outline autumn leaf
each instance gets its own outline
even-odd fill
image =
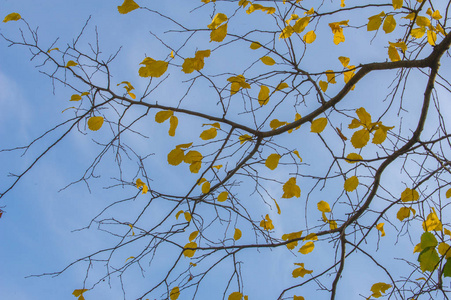
[[[327,212],[331,212],[331,211],[330,207],[328,203],[324,201],[319,201],[321,202],[318,202],[317,206],[319,211],[324,212],[324,213]]]
[[[233,236],[234,240],[238,241],[236,240],[239,240],[241,238],[242,234],[241,230],[237,228],[235,228],[234,237]]]
[[[355,176],[353,176],[347,179],[346,180],[344,184],[344,188],[347,192],[351,192],[355,190],[358,186],[359,182],[358,178]]]
[[[370,138],[370,134],[368,130],[369,129],[364,128],[355,132],[354,133],[351,138],[351,142],[355,149],[356,148],[362,148],[367,145],[368,142]]]
[[[401,221],[402,221],[410,216],[411,210],[414,216],[416,212],[413,208],[405,207],[401,207],[397,213],[397,218]]]
[[[217,134],[217,129],[214,127],[211,128],[206,130],[205,130],[200,134],[200,138],[203,140],[209,140],[215,138]]]
[[[411,188],[406,188],[401,194],[401,199],[404,203],[405,202],[415,201],[419,199],[419,193],[415,190],[409,189]]]
[[[89,290],[87,289],[77,289],[75,290],[74,290],[72,294],[76,297],[78,297],[83,296],[81,295],[87,291]]]
[[[152,58],[148,57],[147,57],[139,64],[144,66],[145,67],[141,67],[138,72],[140,77],[153,77],[157,78],[162,76],[167,70],[168,66],[168,62],[160,60],[156,60]]]
[[[303,277],[307,274],[309,274],[313,273],[313,270],[309,270],[305,269],[304,264],[305,263],[295,263],[295,265],[300,266],[294,270],[293,269],[292,276],[295,278],[299,277]]]
[[[387,35],[387,33],[391,33],[396,27],[396,22],[393,15],[389,14],[391,15],[387,15],[384,21],[383,28],[384,31]]]
[[[16,13],[11,13],[9,14],[4,18],[3,22],[5,23],[11,21],[17,21],[21,19],[21,18],[20,14]]]
[[[170,127],[168,132],[169,136],[175,136],[175,132],[178,125],[178,118],[175,116],[171,116],[170,119]]]
[[[266,65],[267,65],[271,66],[275,64],[275,63],[274,59],[268,56],[265,56],[259,59],[265,64]]]
[[[442,229],[442,224],[436,213],[434,208],[432,207],[430,214],[429,213],[426,219],[423,223],[422,226],[424,231],[441,231]]]
[[[89,118],[87,123],[90,130],[95,131],[99,130],[102,126],[104,121],[104,118],[100,116],[96,116]]]
[[[328,123],[327,118],[320,118],[313,120],[311,126],[311,132],[316,133],[321,133],[325,128],[327,124]]]
[[[298,252],[300,252],[302,254],[307,254],[313,251],[315,246],[313,242],[308,242],[300,248]]]
[[[392,287],[392,285],[381,282],[380,282],[372,285],[371,290],[373,293],[371,296],[375,298],[378,298],[382,296],[382,292],[383,293],[387,292],[385,291]]]
[[[184,159],[184,150],[180,148],[174,148],[176,149],[171,150],[168,155],[167,158],[169,164],[172,165],[176,166],[180,164]]]
[[[73,96],[72,94],[70,101],[80,101],[82,99],[81,95],[75,94]]]
[[[347,160],[345,161],[352,164],[357,162],[361,160],[363,160],[362,156],[356,153],[352,153],[348,154],[345,160]]]
[[[271,219],[270,218],[268,214],[266,214],[265,219],[263,219],[260,223],[260,227],[262,227],[264,229],[269,231],[270,230],[274,229],[274,226]]]
[[[77,63],[71,60],[69,60],[66,65],[65,67],[67,68],[79,65]]]
[[[196,231],[192,232],[189,236],[189,241],[191,242],[198,236],[199,232],[200,231]]]
[[[191,212],[186,211],[185,213],[184,211],[184,216],[186,221],[189,222],[191,221],[192,217],[190,213]]]
[[[210,189],[210,184],[208,181],[202,184],[202,186],[201,191],[202,189],[202,193],[206,194],[209,193]]]
[[[313,43],[316,39],[316,35],[314,31],[313,30],[308,32],[304,35],[303,40],[303,41],[307,43],[308,44]]]
[[[251,49],[254,50],[258,49],[263,46],[259,43],[257,42],[252,42],[250,46]]]
[[[139,5],[132,0],[125,0],[121,6],[118,6],[118,10],[120,14],[126,14],[140,7],[139,6]]]
[[[371,31],[378,30],[382,23],[382,19],[385,15],[384,11],[379,14],[375,15],[368,18],[367,31]]]
[[[218,202],[225,202],[227,200],[228,196],[228,192],[226,191],[222,192],[218,195],[217,201],[218,199]]]
[[[384,224],[385,223],[380,223],[376,225],[376,229],[380,231],[381,233],[382,238],[384,235],[385,237]]]
[[[234,292],[230,294],[228,298],[228,300],[241,300],[243,296],[242,293],[238,292]]]
[[[395,10],[398,9],[402,8],[403,2],[403,0],[392,0],[393,7]]]
[[[212,31],[210,34],[210,43],[211,41],[218,42],[222,42],[225,38],[227,35],[227,29],[228,23],[225,23],[216,29],[212,30]]]
[[[228,78],[227,81],[231,82],[231,95],[232,95],[236,94],[239,90],[243,88],[248,89],[252,87],[245,81],[245,77],[243,75],[239,75],[237,76],[233,76]]]
[[[160,111],[156,113],[155,117],[155,121],[158,123],[162,123],[168,119],[173,115],[173,111],[171,110],[163,110],[165,111]]]
[[[183,255],[190,258],[193,257],[196,251],[196,249],[189,249],[189,250],[186,248],[197,248],[197,243],[193,242],[188,242],[184,247]]]
[[[319,81],[319,85],[322,91],[325,92],[326,92],[326,91],[328,87],[328,83],[324,81],[320,80],[322,81]]]
[[[139,188],[137,189],[142,188],[142,194],[146,194],[148,192],[148,188],[146,184],[139,178],[136,181],[136,187]]]
[[[170,300],[177,300],[180,295],[180,292],[179,287],[175,287],[171,290],[170,295]]]
[[[278,154],[274,153],[274,154],[269,155],[265,162],[265,166],[272,170],[276,169],[278,165],[279,161],[279,159],[282,157]]]
[[[283,192],[282,198],[290,198],[295,197],[299,198],[301,193],[301,191],[299,187],[296,183],[296,179],[295,177],[291,177],[283,186]]]
[[[284,121],[280,121],[277,119],[275,119],[271,121],[270,124],[271,129],[274,130],[278,128],[287,124],[289,123]]]
[[[345,20],[347,21],[344,21],[329,23],[329,25],[334,35],[334,39],[333,40],[334,44],[338,45],[340,43],[345,41],[345,37],[343,33],[343,29],[342,26],[348,26],[348,24],[349,20]]]
[[[240,144],[242,144],[248,141],[251,141],[252,139],[252,137],[250,135],[246,134],[242,135],[239,138]]]
[[[208,26],[208,28],[212,30],[217,29],[220,25],[228,20],[228,18],[225,14],[221,13],[217,13],[212,20],[212,21]]]

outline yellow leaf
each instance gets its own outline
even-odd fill
[[[424,27],[420,27],[418,28],[412,29],[411,34],[412,37],[417,38],[417,39],[422,37],[425,33],[426,32],[426,28]]]
[[[335,76],[334,72],[332,70],[328,70],[324,73],[326,73],[328,83],[336,84],[334,83],[336,83]]]
[[[311,233],[307,235],[303,240],[303,241],[310,240],[314,241],[318,240],[316,233]]]
[[[406,188],[401,194],[401,199],[404,203],[405,202],[415,201],[419,199],[419,193],[415,190],[409,189],[411,188]]]
[[[286,241],[295,239],[299,239],[302,235],[302,231],[298,231],[300,232],[295,232],[287,234],[283,234],[282,236],[282,240]],[[292,250],[297,246],[298,242],[299,241],[295,241],[291,242],[286,244],[286,245],[288,249]]]
[[[340,5],[341,7],[345,7],[345,4],[344,0],[341,0],[341,4]]]
[[[326,92],[326,91],[328,87],[328,83],[324,81],[321,80],[319,83],[319,85],[322,91],[325,92]]]
[[[300,156],[299,152],[296,150],[294,150],[293,153],[299,158],[300,162],[302,162],[302,158]]]
[[[370,137],[369,132],[366,128],[364,128],[362,129],[357,131],[352,135],[351,140],[352,145],[356,148],[362,148],[367,145],[368,142]]]
[[[271,129],[274,130],[284,125],[288,124],[289,123],[282,121],[277,120],[279,119],[275,119],[271,121],[270,124]]]
[[[246,134],[242,135],[239,138],[240,144],[242,144],[248,141],[251,141],[252,139],[252,137],[250,135]]]
[[[218,26],[224,22],[226,22],[228,19],[226,15],[222,13],[217,13],[212,20],[212,21],[208,26],[209,29],[213,30],[218,28]]]
[[[309,270],[305,269],[304,264],[305,263],[295,263],[295,265],[300,266],[300,267],[293,270],[292,275],[294,278],[299,277],[303,277],[307,274],[309,274],[313,273],[313,270]]]
[[[142,187],[142,194],[146,194],[148,192],[148,188],[146,184],[139,178],[136,181],[136,185],[138,189],[141,187]]]
[[[372,16],[368,18],[367,31],[371,31],[378,30],[382,23],[382,17],[386,15],[384,14],[386,13],[382,12],[380,14]]]
[[[324,213],[327,212],[331,212],[331,211],[330,207],[328,203],[324,201],[319,201],[321,202],[318,202],[317,206],[319,211],[324,212]]]
[[[121,6],[118,6],[118,10],[120,14],[126,14],[140,7],[139,6],[139,5],[134,2],[133,0],[125,0]]]
[[[437,37],[436,32],[432,30],[428,30],[427,33],[427,38],[428,42],[430,45],[435,46],[436,44]]]
[[[170,57],[173,58],[175,57],[173,49],[170,54]]]
[[[207,180],[206,182],[202,184],[202,189],[201,187],[202,193],[207,194],[210,190],[210,184]]]
[[[274,59],[268,56],[265,56],[259,59],[266,65],[270,65],[269,66],[276,64],[275,63]]]
[[[175,116],[171,116],[170,119],[170,127],[169,132],[168,132],[170,136],[175,136],[175,132],[178,124],[178,118]]]
[[[293,298],[293,300],[304,300],[306,299],[302,296],[298,296],[294,295]]]
[[[190,258],[193,257],[196,251],[195,249],[193,250],[189,249],[191,250],[185,250],[183,251],[183,255]],[[184,247],[184,249],[191,248],[197,248],[197,243],[193,242],[188,242]]]
[[[291,37],[291,36],[294,32],[294,30],[292,26],[289,25],[285,27],[282,31],[279,36],[279,39],[285,39]]]
[[[371,115],[362,107],[361,107],[356,110],[356,113],[359,119],[361,124],[365,125],[367,129],[370,129],[372,121]]]
[[[437,215],[434,208],[433,207],[431,213],[427,216],[426,220],[423,222],[422,226],[424,231],[441,231],[442,229],[442,224]]]
[[[193,164],[193,163],[201,161],[203,157],[201,153],[195,150],[190,150],[185,156],[184,154],[183,161],[188,164]]]
[[[87,289],[77,289],[75,290],[74,290],[72,294],[76,297],[78,297],[83,296],[81,295],[87,291],[89,290]]]
[[[11,21],[17,21],[21,19],[21,18],[20,14],[16,13],[11,13],[9,14],[4,18],[3,22],[5,23]]]
[[[297,33],[301,33],[308,25],[311,18],[312,17],[306,16],[305,17],[298,19],[294,25],[293,24],[292,30]]]
[[[403,0],[392,0],[393,7],[395,10],[398,9],[402,8],[403,2]]]
[[[343,67],[347,67],[349,65],[350,59],[350,58],[342,56],[341,56],[338,58],[341,63],[342,63]]]
[[[392,127],[388,127],[381,124],[375,132],[372,142],[372,143],[376,144],[380,144],[386,140],[388,130],[390,130],[394,128],[394,126]]]
[[[217,129],[214,127],[211,128],[204,131],[200,134],[200,138],[203,140],[207,140],[215,138],[217,134]]]
[[[266,7],[259,4],[251,4],[249,8],[246,11],[247,14],[251,14],[253,12],[257,10],[260,10],[267,13],[268,14],[273,14],[275,12],[275,8],[273,7]]]
[[[129,259],[133,259],[136,257],[133,256],[128,257],[125,261],[126,263]]]
[[[356,176],[352,176],[346,180],[344,184],[344,188],[347,192],[351,192],[355,190],[357,187],[359,183],[359,181],[357,177]]]
[[[75,66],[79,65],[75,62],[71,60],[69,60],[66,65],[65,67],[68,68],[69,67]]]
[[[215,165],[217,166],[212,166],[212,168],[214,168],[218,170],[218,171],[224,166],[222,165]]]
[[[314,31],[313,30],[308,32],[304,35],[303,40],[303,41],[307,43],[308,44],[313,43],[316,39],[316,35]]]
[[[73,96],[72,94],[70,101],[79,101],[83,98],[79,95],[77,94],[74,94]]]
[[[410,216],[410,212],[412,211],[414,215],[416,213],[414,209],[406,207],[401,207],[398,212],[397,214],[397,218],[401,221],[402,221]]]
[[[387,15],[384,21],[383,28],[386,34],[389,33],[391,33],[396,27],[396,22],[393,16],[393,15],[389,14],[391,15]]]
[[[391,61],[393,62],[400,61],[401,59],[397,50],[394,46],[390,45],[388,48],[388,55]]]
[[[416,13],[414,12],[412,12],[408,14],[404,17],[402,18],[410,20],[414,20],[414,19],[416,15]]]
[[[428,18],[424,16],[417,16],[416,20],[416,24],[421,27],[429,27],[431,24],[429,18]]]
[[[239,240],[241,238],[242,234],[241,230],[237,228],[235,228],[234,237],[233,236],[234,240],[238,241],[236,240]]]
[[[308,242],[300,248],[298,252],[300,252],[302,254],[307,254],[313,251],[315,246],[313,242]]]
[[[280,215],[281,214],[281,210],[276,200],[273,198],[273,200],[275,203],[277,209],[277,213]]]
[[[183,160],[184,158],[184,152],[183,150],[179,148],[175,148],[170,152],[169,153],[167,157],[168,163],[175,166],[179,165]]]
[[[287,83],[283,82],[282,82],[280,83],[279,83],[275,90],[278,91],[289,87]]]
[[[268,87],[263,85],[262,85],[260,89],[260,91],[258,95],[258,99],[260,106],[266,105],[268,103],[269,99],[269,95],[270,91]]]
[[[385,293],[387,289],[391,288],[392,285],[381,282],[378,283],[374,284],[373,284],[371,288],[371,290],[373,293],[371,296],[375,298],[378,298],[382,296],[382,293]]]
[[[227,35],[227,29],[228,23],[226,23],[215,29],[210,33],[210,43],[211,41],[218,42],[222,42]]]
[[[385,223],[380,223],[376,225],[376,229],[380,231],[381,233],[382,238],[384,235],[385,237],[384,224]]]
[[[55,48],[50,49],[46,52],[49,53],[55,50],[59,50],[60,49],[56,47],[57,48]]]
[[[177,212],[175,218],[176,216],[177,221],[178,219],[178,218],[180,215],[181,214],[185,212],[182,210],[181,210]]]
[[[442,18],[442,16],[441,16],[439,11],[437,10],[433,12],[431,16],[433,19],[438,20]]]
[[[226,191],[222,192],[218,195],[217,201],[218,199],[218,202],[225,202],[227,200],[228,196],[228,192]]]
[[[343,21],[331,23],[329,23],[329,25],[334,35],[334,39],[333,40],[334,44],[338,45],[340,43],[345,41],[345,38],[343,32],[343,28],[340,26],[348,26],[348,24],[349,20],[345,21]]]
[[[241,300],[243,296],[242,293],[238,292],[234,292],[230,294],[228,298],[228,300]]]
[[[184,148],[188,148],[194,143],[190,142],[192,143],[180,144],[175,147],[179,149]]]
[[[189,241],[191,242],[198,236],[199,232],[200,231],[193,231],[189,236]]]
[[[200,71],[204,66],[204,59],[205,57],[209,57],[211,52],[210,50],[200,50],[195,53],[195,57],[193,58],[187,58],[185,59],[183,64],[182,65],[182,71],[187,74],[191,73],[195,70]]]
[[[299,198],[301,193],[301,191],[299,187],[296,183],[296,179],[295,177],[291,177],[283,186],[283,192],[282,198],[290,198],[295,197]]]
[[[89,118],[89,119],[87,123],[90,130],[95,131],[99,130],[102,126],[104,121],[104,118],[100,116],[96,116]]]
[[[319,118],[312,121],[311,128],[311,132],[316,133],[321,133],[325,128],[327,124],[327,118]]]
[[[270,218],[268,214],[266,214],[265,219],[260,222],[260,227],[262,227],[264,229],[269,231],[270,230],[274,229],[274,225],[272,224],[272,220]]]
[[[190,222],[192,218],[192,217],[190,213],[191,212],[186,211],[185,213],[184,211],[184,216],[186,220],[186,221]]]
[[[154,60],[153,58],[147,57],[139,64],[141,65],[145,65],[139,69],[139,76],[144,77],[153,77],[157,78],[162,76],[167,70],[168,66],[168,62],[160,60]]]
[[[362,156],[356,153],[351,153],[345,158],[346,162],[351,163],[356,163],[358,161],[363,160]]]
[[[446,193],[446,198],[450,198],[451,196],[451,188],[447,190]]]
[[[170,295],[170,300],[177,300],[180,295],[179,287],[175,287],[171,290]]]
[[[444,258],[450,258],[451,256],[451,246],[444,242],[441,242],[438,246],[438,251],[443,257],[446,253],[446,257]]]
[[[337,222],[333,220],[330,220],[329,222],[329,226],[331,230],[333,230],[337,229],[338,225],[337,227]]]
[[[272,170],[276,169],[278,165],[279,161],[279,159],[282,157],[278,154],[274,153],[270,155],[269,155],[266,160],[265,162],[265,166]]]
[[[159,111],[155,116],[155,121],[158,123],[162,123],[168,119],[173,115],[173,111],[171,110],[166,110],[162,111]]]
[[[249,84],[246,81],[245,83],[245,78],[243,75],[239,75],[237,76],[233,76],[227,79],[227,81],[231,82],[231,95],[233,95],[237,93],[241,88],[245,88],[246,89],[251,88]]]
[[[255,50],[261,47],[262,45],[258,42],[252,42],[250,46],[251,49],[254,50]]]
[[[303,13],[306,15],[310,15],[314,14],[314,11],[315,13],[313,6],[311,9]]]

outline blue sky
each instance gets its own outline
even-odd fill
[[[105,131],[94,132],[82,129],[83,133],[74,130],[57,148],[50,151],[2,201],[6,212],[0,220],[0,256],[3,260],[0,270],[0,299],[76,299],[71,294],[74,289],[82,288],[87,264],[74,265],[58,277],[24,277],[58,271],[79,258],[115,244],[116,239],[92,226],[89,230],[73,231],[87,225],[107,205],[114,201],[136,195],[136,188],[131,185],[122,188],[104,189],[116,183],[118,175],[113,155],[108,154],[98,169],[99,179],[93,179],[89,186],[79,183],[61,191],[65,186],[79,179],[101,149],[93,141],[108,141]],[[139,97],[149,82],[138,76],[139,63],[147,56],[163,60],[168,59],[170,51],[151,35],[149,31],[164,37],[164,41],[177,50],[185,41],[176,33],[163,34],[169,24],[149,12],[138,10],[126,15],[117,14],[117,6],[122,2],[60,1],[49,0],[37,5],[35,1],[4,1],[0,2],[0,19],[12,12],[19,12],[33,28],[39,25],[39,42],[47,47],[59,37],[56,45],[62,49],[75,38],[91,15],[91,20],[80,43],[83,50],[89,51],[88,44],[95,40],[94,30],[97,26],[104,59],[124,46],[111,68],[115,84],[125,80],[132,82]],[[9,47],[2,39],[0,45],[0,73],[0,148],[6,149],[26,144],[71,115],[71,110],[61,112],[74,104],[68,100],[74,91],[60,83],[55,85],[35,67],[40,61],[29,61],[31,53],[24,47]],[[300,199],[277,199],[283,213],[279,216],[271,199],[265,198],[265,203],[252,193],[253,183],[247,181],[234,191],[245,194],[246,206],[255,216],[270,214],[275,224],[274,237],[305,228],[306,221],[317,222],[322,218],[315,205],[320,199],[333,204],[340,197],[343,181],[335,180],[325,188],[308,194],[313,184],[301,175],[311,172],[323,176],[330,157],[319,138],[310,133],[310,125],[306,124],[293,134],[274,138],[273,142],[298,150],[304,160],[299,177],[302,194]],[[185,194],[198,177],[187,172],[187,164],[169,168],[165,157],[176,145],[192,141],[203,129],[204,120],[180,116],[176,137],[171,139],[167,137],[168,124],[155,124],[152,113],[135,126],[150,139],[144,139],[135,134],[124,135],[124,140],[141,155],[154,154],[146,163],[151,183],[164,193]],[[307,256],[293,255],[283,247],[273,250],[249,251],[239,255],[246,293],[253,299],[273,299],[285,287],[301,281],[292,277],[293,263],[305,262],[308,269],[320,270],[330,265],[335,255],[334,244],[322,242]],[[342,68],[337,56],[349,56],[354,65],[388,59],[385,46],[392,38],[379,33],[371,45],[373,36],[362,30],[345,30],[346,42],[337,46],[332,44],[329,28],[319,28],[317,40],[307,48],[308,59],[301,66],[313,72]],[[412,240],[396,242],[396,209],[387,213],[393,225],[386,224],[387,236],[379,240],[379,232],[372,231],[365,248],[386,265],[395,266],[394,274],[402,275],[406,264],[393,258],[400,257],[415,261],[412,248],[419,240],[421,228],[411,228]],[[369,296],[371,285],[376,282],[389,282],[386,275],[361,253],[348,260],[339,291],[338,299],[363,299],[360,295]],[[362,106],[374,116],[382,115],[384,108],[377,102],[385,98],[387,89],[396,74],[393,70],[365,77],[348,97],[345,106],[350,116],[355,116],[354,110]],[[205,59],[205,72],[239,74],[254,60],[256,66],[246,74],[254,75],[269,70],[257,60],[265,54],[265,50],[251,51],[246,44],[239,44],[232,54],[227,47],[216,49],[211,57]],[[177,250],[166,246],[142,278],[136,265],[130,268],[124,280],[127,296],[133,299],[141,295],[149,283],[161,277]],[[189,15],[185,12],[200,6],[200,2],[185,2],[178,7],[167,1],[149,5],[194,29],[208,25],[214,13],[211,5],[202,6]],[[8,172],[20,173],[49,144],[44,140],[37,143],[23,157],[21,151],[0,152],[1,189],[11,182]],[[150,102],[176,106],[187,89],[190,77],[177,70],[150,97]],[[200,81],[180,106],[212,114],[218,114],[217,96],[208,83]],[[230,264],[225,263],[214,270],[197,295],[198,299],[210,299],[212,293],[226,290],[226,278],[232,272]],[[404,162],[398,161],[389,167],[382,179],[383,185],[393,195],[399,194],[412,182],[399,170]],[[415,119],[411,117],[420,109],[421,102],[412,100],[399,115],[397,110],[383,116],[383,124],[399,126],[402,122],[404,131],[410,131]],[[124,222],[132,221],[149,198],[139,194],[134,200],[112,209],[105,218],[113,217]],[[119,280],[113,276],[109,286],[107,280],[85,294],[86,299],[124,299]],[[248,16],[240,13],[230,26],[228,31],[243,32],[251,22],[256,22],[261,30],[271,27],[260,11]],[[218,44],[210,43],[206,33],[195,35],[181,51],[182,57],[193,57],[196,50],[215,49]],[[174,207],[171,203],[157,201],[147,213],[140,226],[149,226]],[[415,71],[407,88],[405,98],[420,99],[424,89],[424,76]],[[293,291],[309,299],[326,299],[329,293],[318,291],[318,285],[311,284]],[[252,114],[241,113],[247,108],[238,105],[230,112],[230,119],[253,126]],[[12,38],[18,38],[18,28],[24,28],[24,23],[20,21],[0,24],[0,33]],[[124,180],[132,183],[137,176],[137,164],[124,156]],[[290,121],[294,117],[293,106],[283,103],[272,117]],[[262,174],[284,182],[289,178],[286,169],[279,168],[271,172],[261,167]],[[118,250],[114,260],[117,264],[134,255],[138,247]],[[265,186],[271,194],[280,194],[281,184],[268,181]],[[296,105],[297,111],[305,116],[315,105]],[[327,138],[341,142],[330,125],[324,133]],[[101,268],[92,269],[87,285],[93,285],[92,279],[102,274]],[[138,109],[127,115],[124,122],[129,122],[144,112]],[[368,16],[358,15],[352,20],[363,25]],[[243,241],[253,242],[253,235],[243,230]],[[328,90],[328,96],[334,95],[342,85],[337,84]],[[345,135],[352,136],[345,123],[338,122],[332,126],[343,126]],[[363,183],[371,183],[371,173],[361,174]],[[384,209],[384,200],[372,205],[373,210]],[[321,282],[329,287],[334,277],[325,277]],[[230,233],[234,226],[246,226],[239,221],[223,232]],[[437,129],[433,124],[426,128],[426,135]],[[335,212],[338,217],[347,210],[340,206]],[[160,297],[166,290],[161,289],[149,299]],[[237,5],[224,8],[230,16]],[[267,112],[263,109],[254,114],[261,118]],[[199,148],[210,152],[215,144]],[[269,149],[260,154],[263,158],[272,153]],[[237,95],[231,99],[232,106],[239,101]],[[371,222],[374,216],[369,214],[363,220]],[[362,188],[357,195],[361,198],[366,190]],[[449,104],[443,103],[443,111],[449,110]],[[376,151],[367,150],[366,155],[375,155]],[[227,294],[238,289],[234,286],[227,290]],[[352,146],[347,145],[346,153],[351,152]],[[202,208],[207,215],[212,209]],[[330,21],[340,21],[341,15]],[[336,112],[329,117],[341,117]],[[351,194],[352,201],[360,198]],[[236,152],[241,156],[245,148]],[[249,38],[260,38],[257,33]],[[117,93],[122,87],[114,87]]]

